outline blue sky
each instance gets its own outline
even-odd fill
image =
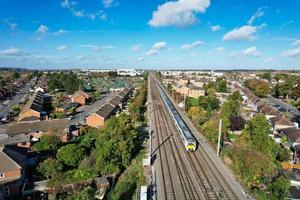
[[[43,0],[0,0],[0,67],[57,68],[61,69],[70,68],[97,68],[101,69],[114,68],[175,69],[294,69],[299,69],[300,57],[300,0],[294,0],[186,0],[175,0],[171,1],[153,0]]]

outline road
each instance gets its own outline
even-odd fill
[[[95,112],[100,108],[113,97],[117,93],[108,93],[110,94],[106,94],[102,95],[100,99],[90,105],[85,106],[80,112],[81,113],[76,114],[72,120],[70,120],[70,124],[73,125],[77,124],[84,121],[85,118],[91,114]]]
[[[282,108],[287,109],[285,110],[290,110],[290,112],[296,116],[300,116],[300,111],[296,108],[286,103],[279,99],[277,99],[273,97],[270,95],[268,95],[267,98],[267,100],[271,102],[271,103],[276,105],[276,104],[280,106]]]
[[[8,104],[4,106],[5,105],[0,105],[0,117],[4,117],[8,116],[10,110],[12,106],[13,106],[20,103],[20,102],[24,101],[28,94],[30,89],[34,86],[35,81],[33,78],[29,83],[24,86],[26,87],[24,87],[18,91],[18,92],[11,100],[7,100],[10,102]]]
[[[243,189],[233,176],[225,166],[220,159],[216,157],[215,153],[203,138],[196,137],[200,144],[198,148],[195,152],[187,152],[180,137],[179,133],[173,121],[154,84],[154,80],[152,80],[150,84],[152,101],[151,99],[151,122],[153,131],[152,158],[155,169],[155,177],[156,183],[157,199],[247,199],[243,192]],[[198,132],[191,128],[194,134],[200,135]],[[187,126],[191,126],[188,122]]]

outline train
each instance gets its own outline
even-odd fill
[[[185,147],[187,151],[191,152],[196,150],[197,148],[197,142],[195,138],[193,136],[190,130],[185,123],[177,111],[174,106],[169,99],[159,84],[156,83],[156,85],[163,100],[171,116],[175,123],[176,127],[179,131],[182,141],[183,139],[184,147]]]

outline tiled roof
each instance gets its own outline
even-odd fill
[[[46,132],[47,131],[61,129],[68,128],[70,124],[69,120],[67,119],[57,119],[55,120],[33,121],[27,122],[21,122],[8,124],[2,125],[0,127],[1,129],[5,129],[5,134],[11,135],[15,135],[23,133],[26,133],[34,131],[42,131]]]
[[[282,116],[278,116],[270,118],[271,122],[276,125],[281,125],[294,126],[294,123],[287,119]]]
[[[109,101],[112,105],[116,106],[122,104],[122,98],[120,96],[116,96],[114,97]]]
[[[18,169],[21,169],[21,166],[20,166],[5,153],[1,150],[0,151],[0,172],[5,172]]]
[[[291,142],[300,142],[300,130],[299,130],[295,128],[286,128],[288,129],[283,129],[282,128],[281,133],[285,135],[290,139],[293,141]]]
[[[105,119],[106,119],[114,112],[115,108],[115,107],[110,104],[105,104],[105,105],[101,107],[97,112],[96,110],[96,114],[104,118]]]

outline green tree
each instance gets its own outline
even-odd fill
[[[75,144],[68,144],[68,145],[61,147],[58,151],[56,157],[57,155],[57,159],[67,165],[74,167],[78,166],[79,162],[84,158],[85,154],[85,149]]]
[[[277,178],[268,185],[268,189],[271,195],[271,199],[275,199],[273,200],[280,199],[285,199],[289,197],[289,190],[290,186],[289,181],[284,178],[285,177],[281,176]]]
[[[32,146],[34,147],[32,147],[34,151],[39,151],[37,152],[46,151],[56,151],[60,144],[60,140],[59,140],[58,136],[54,135],[42,135],[40,138],[39,142],[38,142]]]
[[[62,172],[63,167],[61,163],[57,160],[52,158],[49,158],[43,161],[43,162],[39,164],[38,171],[44,175],[42,176],[44,176],[48,179],[52,178]]]
[[[226,79],[222,79],[218,84],[218,91],[220,92],[224,92],[222,93],[227,92],[227,83]]]
[[[82,189],[83,190],[78,191],[73,195],[75,200],[94,200],[95,198],[96,190],[93,188],[89,186]]]
[[[270,95],[270,91],[269,84],[266,82],[259,82],[259,84],[257,84],[254,91],[255,95],[257,95],[259,97],[266,97],[269,93]]]
[[[102,129],[101,132],[96,140],[96,150],[97,160],[96,164],[97,168],[101,174],[110,175],[119,173],[121,169],[129,166],[132,156],[134,152],[134,145],[136,137],[136,132],[133,126],[133,122],[130,116],[122,114],[117,118],[112,118],[107,121],[106,128]]]
[[[270,130],[270,126],[267,120],[264,115],[260,114],[254,117],[249,121],[248,122],[244,130],[243,131],[241,138],[244,142],[246,144],[253,149],[257,151],[261,152],[273,160],[275,160],[276,151],[276,147],[274,142],[272,138],[270,136],[269,138]]]
[[[225,101],[220,110],[220,115],[222,119],[222,124],[223,130],[225,130],[226,133],[229,128],[230,128],[231,122],[231,118],[238,115],[240,111],[240,105],[238,101],[229,99]]]
[[[239,91],[237,90],[235,91],[226,98],[229,100],[231,100],[242,101],[243,99]]]

